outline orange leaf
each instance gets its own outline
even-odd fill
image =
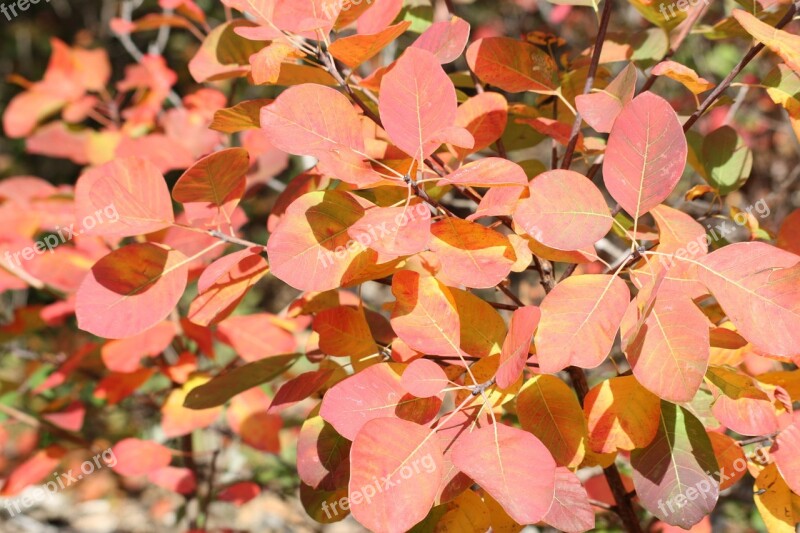
[[[378,348],[374,340],[362,308],[340,306],[322,311],[315,316],[312,329],[319,334],[319,347],[323,353],[334,356],[351,357],[355,361],[377,353]]]
[[[460,346],[461,339],[459,314],[456,309],[456,303],[448,287],[432,277],[422,276],[416,272],[403,270],[394,275],[392,285],[392,292],[397,301],[392,312],[391,324],[397,335],[411,347],[428,354],[457,357],[461,354]]]
[[[403,21],[374,34],[357,34],[352,36],[336,39],[329,48],[330,53],[337,59],[352,69],[354,69],[377,54],[405,32],[412,23],[409,21]]]
[[[576,395],[563,381],[551,375],[535,375],[520,390],[517,399],[517,411],[522,428],[532,433],[546,446],[559,465],[574,468],[580,465],[585,455],[588,444],[588,432],[586,420]]]
[[[699,94],[713,88],[714,84],[700,77],[694,70],[679,63],[669,60],[665,60],[656,65],[651,71],[651,75],[661,76],[665,76],[682,84],[694,94]]]
[[[499,93],[489,92],[484,92],[468,99],[459,106],[456,114],[455,125],[464,128],[472,135],[475,140],[473,147],[469,149],[457,148],[456,152],[462,159],[467,155],[480,151],[488,147],[502,136],[506,128],[508,120],[508,103],[505,97]]]
[[[228,423],[232,430],[241,437],[244,443],[258,450],[276,454],[280,452],[280,445],[279,432],[283,425],[282,418],[278,415],[268,413],[271,399],[261,388],[256,387],[248,390],[234,397],[229,404],[226,414]]]
[[[162,427],[166,438],[172,438],[189,434],[198,429],[206,428],[215,422],[222,410],[221,407],[199,410],[190,409],[183,406],[189,393],[194,389],[208,382],[210,377],[202,375],[195,375],[186,382],[181,388],[172,390],[162,407]]]
[[[185,172],[177,182],[173,190],[173,198],[178,202],[185,204],[202,204],[198,207],[209,207],[214,206],[229,224],[232,213],[244,193],[246,183],[245,176],[250,166],[249,154],[244,148],[231,148],[214,153],[200,160]]]
[[[761,351],[778,356],[800,356],[800,257],[767,244],[758,242],[739,243],[724,247],[703,258],[699,264],[699,280],[709,288],[741,335]]]
[[[590,390],[585,399],[584,409],[588,422],[591,449],[598,453],[610,453],[620,450],[631,450],[647,446],[657,434],[661,404],[660,399],[641,386],[633,375],[607,379]]]
[[[664,291],[659,293],[649,314],[643,323],[636,322],[635,313],[637,302],[631,302],[622,327],[622,346],[634,375],[643,386],[663,399],[674,402],[684,402],[692,399],[702,383],[710,356],[710,341],[708,320],[687,295]]]
[[[258,314],[232,316],[220,323],[217,331],[220,340],[232,346],[238,355],[247,362],[251,362],[293,352],[296,346],[296,340],[292,334],[280,326],[275,316],[267,313],[256,313]]]
[[[376,255],[374,251],[368,250],[360,251],[358,246],[347,246],[351,241],[348,231],[364,214],[364,209],[352,194],[341,191],[320,191],[306,194],[297,199],[288,207],[284,216],[269,239],[267,247],[271,270],[276,277],[299,290],[320,291],[335,289],[342,285],[342,280],[353,264]]]
[[[470,45],[466,53],[466,58],[470,68],[482,82],[512,93],[530,91],[548,94],[556,89],[556,66],[551,57],[539,48],[529,43],[505,37],[491,37],[478,40]]]
[[[800,36],[792,34],[783,30],[777,29],[757,19],[756,17],[745,11],[740,9],[734,9],[732,15],[752,37],[763,44],[782,58],[786,64],[796,72],[800,73]]]
[[[777,237],[777,246],[794,254],[800,255],[800,209],[797,209],[785,218],[782,224]]]
[[[489,288],[495,286],[507,277],[516,258],[513,247],[506,236],[494,230],[472,222],[452,217],[447,217],[431,226],[432,238],[430,248],[440,259],[443,273],[448,279],[471,288]]]
[[[203,273],[198,281],[199,296],[191,303],[188,316],[193,323],[203,326],[216,324],[228,317],[235,309],[248,292],[268,271],[268,265],[266,261],[261,255],[264,249],[253,247],[226,256],[209,266]]]
[[[630,298],[628,287],[621,279],[607,275],[582,275],[573,276],[558,284],[552,292],[545,297],[540,307],[542,316],[535,338],[540,370],[545,373],[557,372],[570,365],[586,368],[594,368],[601,364],[609,354]]]
[[[101,354],[104,365],[110,370],[116,372],[133,372],[139,369],[141,357],[154,357],[160,355],[172,342],[177,332],[175,324],[169,321],[164,321],[133,337],[109,341],[101,348]]]

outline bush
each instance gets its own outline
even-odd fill
[[[191,0],[165,1],[146,15],[124,0],[110,28],[133,59],[116,80],[107,52],[52,40],[49,64],[41,81],[25,82],[2,114],[6,137],[24,140],[27,153],[65,159],[85,168],[73,186],[19,175],[0,182],[0,284],[5,306],[2,421],[6,506],[12,516],[29,507],[27,486],[42,500],[104,468],[113,470],[125,489],[146,482],[185,496],[181,527],[212,530],[211,502],[246,503],[266,488],[298,495],[310,517],[325,524],[352,517],[373,531],[518,531],[528,523],[566,530],[704,527],[727,499],[737,499],[746,473],[755,478],[752,501],[767,531],[793,531],[800,518],[800,419],[792,412],[800,397],[800,211],[791,212],[800,132],[800,38],[790,31],[797,4],[719,13],[721,5],[630,3],[638,13],[612,2],[538,7],[538,23],[563,24],[563,38],[541,30],[511,38],[529,19],[503,20],[499,3],[225,0],[222,23]],[[716,40],[736,38],[742,48],[731,69],[701,77],[694,69],[718,58]],[[175,71],[167,64],[172,34],[202,41],[186,66]],[[225,458],[234,443],[247,445],[248,469],[236,472]],[[764,193],[770,164],[779,164],[778,190]],[[787,123],[781,134],[766,126],[768,119]],[[596,17],[588,48],[582,35]]]

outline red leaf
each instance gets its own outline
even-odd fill
[[[135,336],[165,319],[172,311],[185,290],[188,278],[187,258],[180,252],[152,243],[136,243],[119,249],[106,256],[96,263],[84,280],[77,294],[76,314],[80,328],[101,337],[117,339]],[[130,265],[138,265],[135,270]]]
[[[64,409],[58,412],[43,414],[42,418],[54,425],[65,430],[75,432],[79,432],[83,425],[86,409],[80,401],[74,401]]]
[[[320,411],[321,416],[334,427],[336,431],[349,440],[353,440],[361,428],[368,422],[377,418],[393,417],[420,423],[427,423],[436,415],[441,404],[441,400],[435,397],[422,399],[418,399],[406,393],[402,385],[399,370],[404,369],[403,365],[383,363],[367,368],[337,384],[325,394]]]
[[[452,62],[459,58],[463,52],[469,39],[470,25],[462,19],[454,16],[448,21],[437,22],[428,27],[411,46],[429,51],[436,56],[440,63],[445,64]]]
[[[91,229],[84,224],[85,234],[113,237],[124,237],[140,235],[157,231],[170,226],[174,221],[171,199],[163,176],[149,160],[136,157],[117,160],[85,172],[78,180],[75,193],[76,213],[77,219],[97,218],[99,213],[116,213],[119,219],[115,221],[110,217],[105,218]]]
[[[408,48],[392,70],[384,76],[381,84],[380,113],[383,125],[390,138],[396,146],[415,159],[423,159],[428,157],[444,142],[457,142],[453,139],[457,105],[455,89],[452,82],[442,68],[437,58],[429,52],[415,48]]]
[[[281,386],[276,393],[269,408],[270,413],[276,412],[291,406],[309,397],[322,388],[333,374],[333,370],[318,370],[320,371],[306,372],[288,381]]]
[[[546,447],[536,437],[525,431],[500,424],[496,424],[473,431],[469,438],[460,439],[453,450],[453,463],[470,477],[492,496],[518,524],[533,524],[543,519],[550,508],[554,497],[556,464]]]
[[[532,340],[542,314],[537,306],[525,306],[514,311],[510,323],[508,334],[503,344],[500,362],[496,377],[498,388],[506,389],[516,382],[521,375],[529,356]]]
[[[27,487],[40,482],[52,474],[53,470],[57,467],[66,452],[61,446],[56,445],[52,445],[44,449],[38,451],[21,464],[14,469],[5,481],[0,496],[6,497],[15,496],[21,492]]]
[[[607,133],[611,132],[616,119],[628,103],[633,99],[636,88],[637,71],[634,63],[629,63],[607,87],[601,91],[583,95],[578,95],[575,99],[576,107],[581,116],[592,128],[601,133]]]
[[[233,316],[220,323],[217,332],[220,340],[232,346],[238,355],[247,362],[251,362],[293,352],[297,342],[291,333],[279,326],[279,318],[267,313],[257,313],[259,314]]]
[[[217,493],[216,499],[219,501],[231,502],[238,507],[254,499],[260,495],[261,491],[260,487],[256,483],[250,482],[239,482],[226,487]]]
[[[196,477],[193,471],[187,468],[167,466],[166,467],[152,471],[147,474],[147,480],[158,486],[176,493],[184,495],[190,495],[196,490],[197,486]]]
[[[580,532],[592,530],[595,526],[595,519],[594,510],[589,500],[587,492],[576,475],[565,467],[558,467],[556,471],[555,484],[555,494],[552,506],[543,519],[545,523],[562,531],[569,532]]]
[[[449,380],[443,369],[437,364],[432,361],[423,359],[417,359],[410,364],[403,373],[401,382],[404,388],[413,395],[420,398],[425,398],[437,396],[448,386]]]
[[[431,430],[417,424],[393,418],[379,418],[366,423],[356,436],[351,449],[351,475],[349,483],[349,505],[354,518],[371,530],[380,533],[392,533],[406,531],[426,517],[433,504],[442,478],[443,457]],[[385,452],[389,449],[393,450],[389,455]]]
[[[604,181],[611,196],[631,215],[637,219],[665,200],[672,192],[679,181],[686,165],[688,150],[686,139],[676,113],[666,100],[650,92],[645,92],[635,98],[625,106],[617,118],[611,131],[606,150],[607,155],[604,164]]]
[[[170,465],[172,457],[171,451],[165,447],[152,441],[130,438],[119,441],[112,449],[117,463],[111,468],[117,473],[124,476],[135,476],[144,475]]]
[[[530,182],[530,197],[520,201],[514,214],[514,220],[530,235],[539,242],[551,248],[568,251],[576,250],[592,245],[606,235],[611,228],[613,222],[604,198],[599,189],[587,178],[576,172],[567,170],[553,170],[540,175]]]

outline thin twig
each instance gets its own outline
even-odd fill
[[[730,85],[739,74],[766,46],[762,43],[756,43],[746,54],[719,85],[713,90],[693,114],[689,118],[684,125],[683,129],[686,133],[694,124],[716,101]],[[781,20],[776,24],[775,29],[781,29],[792,21],[798,10],[798,2],[790,6],[787,12]]]
[[[587,77],[582,94],[586,95],[590,92],[593,86],[603,46],[605,40],[610,19],[612,4],[612,0],[605,0],[597,35],[588,72]],[[566,169],[570,168],[579,137],[582,120],[580,112],[576,112],[570,139],[563,158],[561,168]]]

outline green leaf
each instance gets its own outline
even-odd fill
[[[721,195],[727,195],[741,188],[747,180],[752,169],[753,161],[753,154],[742,138],[732,127],[726,125],[715,130],[706,137],[703,144],[703,157],[706,170],[706,178],[709,184],[718,190]]]
[[[299,358],[300,354],[288,354],[264,359],[243,365],[217,377],[203,385],[192,389],[184,403],[184,407],[197,410],[210,408],[222,405],[237,394],[272,380],[287,371]]]
[[[659,431],[652,443],[645,448],[634,450],[631,454],[631,463],[635,488],[641,503],[645,508],[666,523],[688,529],[713,511],[719,496],[719,469],[710,440],[701,422],[685,409],[663,400]]]

